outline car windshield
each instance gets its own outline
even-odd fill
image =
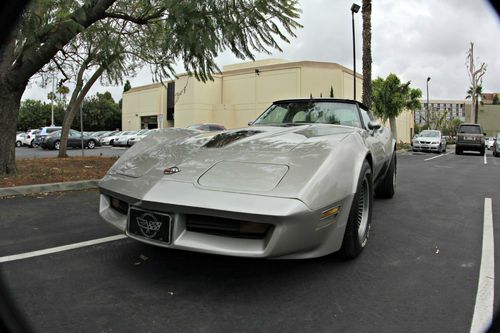
[[[481,130],[479,126],[471,125],[462,125],[460,128],[460,133],[475,134],[481,134]]]
[[[314,123],[344,125],[357,127],[361,127],[361,123],[359,113],[356,104],[350,103],[315,101],[303,101],[295,102],[291,102],[275,103],[260,116],[256,120],[252,125],[260,125],[289,126]]]
[[[440,137],[441,133],[439,131],[425,130],[418,134],[422,137]]]

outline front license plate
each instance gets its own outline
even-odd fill
[[[173,217],[168,214],[149,211],[131,207],[129,211],[128,231],[129,233],[146,239],[159,241],[166,243],[170,243],[171,239],[171,226]]]

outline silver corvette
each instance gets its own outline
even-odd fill
[[[322,256],[339,250],[346,258],[354,258],[364,249],[369,237],[374,192],[379,197],[390,198],[394,195],[396,180],[396,165],[395,142],[389,131],[376,122],[371,113],[363,104],[351,100],[329,99],[294,99],[274,102],[250,127],[217,132],[204,132],[179,128],[160,131],[146,138],[127,151],[115,164],[100,182],[100,216],[131,238],[153,245],[184,250],[235,256],[278,258],[308,258]]]

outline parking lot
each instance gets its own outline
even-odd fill
[[[375,199],[370,241],[363,254],[354,261],[344,261],[336,255],[310,260],[263,260],[217,256],[158,248],[120,237],[105,238],[119,234],[99,219],[98,211],[98,192],[94,190],[0,199],[0,269],[6,288],[26,321],[35,331],[50,332],[297,332],[469,332],[474,315],[482,314],[476,298],[482,258],[486,261],[493,256],[497,274],[499,265],[496,253],[482,253],[483,228],[488,211],[484,203],[491,199],[493,222],[500,220],[500,158],[494,158],[488,150],[485,157],[472,153],[458,156],[450,148],[446,154],[404,153],[398,155],[398,189],[392,200]],[[493,224],[493,239],[499,245],[500,226]],[[33,252],[67,245],[42,255],[31,256]],[[110,148],[98,148],[87,152],[115,152]],[[499,302],[495,298],[494,309],[499,310]],[[17,152],[31,149],[18,147]],[[494,294],[499,296],[497,284]]]
[[[24,146],[25,147],[16,147],[16,159],[29,158],[57,157],[58,153],[58,150],[47,150],[40,148],[32,148]],[[127,148],[114,147],[106,146],[100,146],[93,149],[84,149],[84,156],[94,156],[115,157],[119,157]],[[77,157],[82,155],[82,149],[68,148],[67,153],[68,156],[77,156]]]

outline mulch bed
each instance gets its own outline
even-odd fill
[[[8,187],[26,185],[41,184],[70,181],[98,179],[102,178],[118,158],[100,157],[71,157],[69,158],[48,158],[20,159],[16,161],[17,169],[17,175],[13,176],[4,176],[0,177],[0,187]]]

